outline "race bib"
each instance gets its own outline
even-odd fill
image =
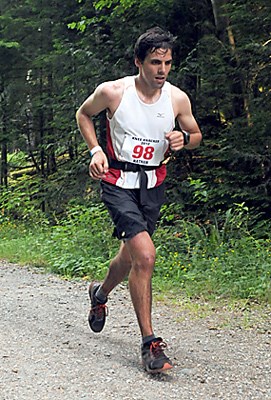
[[[168,147],[168,141],[165,139],[155,139],[139,138],[134,136],[126,135],[124,141],[121,151],[121,156],[123,161],[127,161],[133,163],[143,165],[154,166],[158,166],[164,158],[164,155]]]

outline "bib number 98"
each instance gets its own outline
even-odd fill
[[[153,146],[148,146],[136,145],[133,150],[132,156],[134,159],[138,159],[142,158],[146,160],[150,160],[153,158],[154,152],[155,150]]]

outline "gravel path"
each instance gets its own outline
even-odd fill
[[[230,324],[221,323],[231,316],[227,315],[223,320],[221,313],[214,313],[204,318],[190,318],[184,310],[173,309],[161,303],[154,304],[154,325],[169,346],[167,353],[174,360],[175,366],[169,373],[152,376],[145,373],[140,364],[140,336],[126,286],[122,286],[112,293],[109,303],[109,317],[102,333],[93,334],[86,323],[89,305],[86,282],[70,282],[53,275],[40,273],[39,271],[1,262],[0,267],[0,297],[1,305],[0,334],[0,400],[63,400],[98,399],[112,400],[160,400],[164,399],[199,400],[229,399],[260,400],[271,399],[271,345],[270,309],[266,309],[256,325],[249,329],[242,328],[235,317]]]

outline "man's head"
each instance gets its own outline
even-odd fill
[[[174,38],[172,34],[163,30],[159,27],[156,27],[149,29],[138,38],[135,45],[134,50],[134,55],[142,64],[149,53],[153,53],[155,50],[160,49],[168,50],[169,48],[172,51],[174,43]]]

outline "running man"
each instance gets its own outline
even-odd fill
[[[187,94],[166,80],[172,66],[173,35],[157,27],[148,30],[139,37],[134,47],[134,61],[138,71],[137,76],[127,76],[114,81],[110,81],[100,84],[81,106],[76,114],[78,126],[91,154],[89,173],[92,178],[101,181],[101,197],[109,212],[114,224],[114,234],[120,241],[119,253],[112,259],[103,283],[92,282],[89,287],[91,306],[89,317],[90,328],[95,332],[101,332],[105,323],[108,297],[111,291],[127,277],[132,301],[142,338],[141,352],[143,365],[147,372],[156,373],[167,370],[174,366],[164,352],[166,345],[162,338],[154,333],[151,316],[152,298],[151,281],[155,263],[156,251],[151,238],[164,200],[164,181],[166,177],[166,166],[163,162],[169,150],[174,152],[184,149],[193,149],[200,144],[202,137],[201,132],[191,110],[191,105]],[[104,110],[107,112],[108,125],[106,151],[99,145],[92,118]],[[175,129],[176,120],[180,129]]]

